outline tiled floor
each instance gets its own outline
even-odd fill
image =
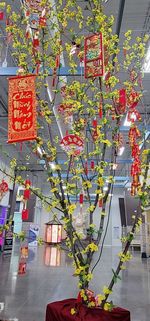
[[[14,321],[44,321],[45,315],[46,303],[71,297],[76,297],[78,292],[77,285],[77,279],[72,276],[73,272],[71,262],[68,258],[65,252],[61,251],[61,264],[59,267],[49,266],[45,266],[44,246],[37,249],[32,248],[29,252],[29,256],[27,266],[27,271],[25,275],[18,275],[18,256],[19,250],[18,246],[15,246],[12,257],[0,257],[0,303],[4,303],[4,310],[2,307],[0,314],[0,320],[14,319]],[[122,272],[122,280],[118,282],[115,286],[112,298],[116,305],[129,309],[131,312],[131,321],[150,321],[150,259],[141,260],[139,252],[135,252],[133,259],[129,264],[128,270]],[[100,293],[103,286],[108,284],[111,276],[111,269],[115,267],[117,263],[116,256],[113,254],[117,253],[118,249],[105,248],[100,266],[98,266],[95,272],[95,277],[90,286],[96,293]]]

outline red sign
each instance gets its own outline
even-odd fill
[[[9,78],[9,88],[8,111],[8,143],[30,140],[36,139],[37,135],[36,112],[36,98],[35,85],[34,81],[36,76],[28,76],[18,76],[13,78]]]
[[[85,38],[84,47],[84,74],[85,78],[95,77],[104,75],[104,59],[103,48],[102,33],[98,33],[100,34],[95,34],[87,37]]]

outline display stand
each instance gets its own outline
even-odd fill
[[[103,309],[97,308],[89,308],[81,303],[78,303],[76,299],[67,299],[65,300],[51,303],[47,305],[45,321],[130,321],[130,312],[124,309],[120,308],[114,308],[111,312],[102,310]],[[71,309],[75,309],[76,313],[72,315],[71,313]]]

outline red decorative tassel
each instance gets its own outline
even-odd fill
[[[31,193],[29,189],[25,189],[23,195],[24,199],[28,200],[30,197]]]
[[[85,173],[87,176],[88,172],[88,162],[86,160],[85,165]]]
[[[25,181],[25,185],[29,185],[30,186],[31,185],[31,181],[28,179],[26,180]]]
[[[99,199],[99,207],[101,208],[103,205],[103,199],[101,199],[103,198]]]
[[[33,40],[33,46],[34,48],[39,46],[39,40],[40,39],[36,38],[34,39]]]
[[[92,125],[93,123],[93,127],[96,128],[97,126],[97,121],[98,120],[94,119]]]
[[[79,203],[82,204],[83,204],[83,194],[80,194],[79,199]]]
[[[94,169],[95,165],[94,161],[91,161],[91,169]]]
[[[100,120],[102,118],[103,114],[102,103],[100,103],[99,108],[99,114]]]
[[[0,20],[3,20],[4,18],[4,12],[2,11],[0,11]]]
[[[123,88],[119,90],[119,104],[126,107],[126,90]]]
[[[55,61],[56,65],[56,68],[59,68],[60,62],[60,55],[57,55],[56,58],[56,63]]]
[[[22,220],[28,220],[29,212],[29,210],[27,209],[23,209],[22,212]]]

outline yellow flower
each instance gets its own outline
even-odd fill
[[[76,310],[73,308],[71,308],[71,315],[72,315],[76,314]]]
[[[91,250],[89,251],[94,252],[98,251],[98,246],[94,243],[90,243],[86,248],[86,250]]]
[[[112,292],[113,291],[109,290],[109,288],[105,286],[103,288],[103,292],[106,296],[106,294],[111,294]]]
[[[104,309],[105,311],[109,311],[110,309],[110,303],[106,302],[104,305]]]

